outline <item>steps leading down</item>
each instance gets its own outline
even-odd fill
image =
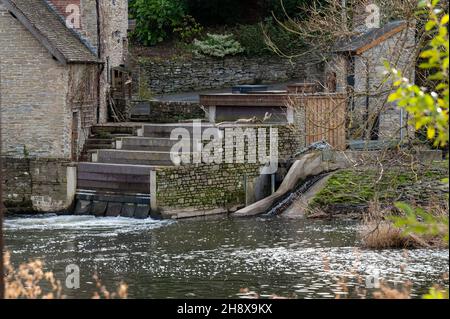
[[[135,123],[131,128],[125,125],[116,127],[115,125],[94,127],[92,131],[93,137],[89,142],[90,162],[83,162],[78,164],[77,173],[77,188],[75,214],[83,215],[108,216],[117,216],[145,218],[150,214],[151,208],[152,195],[151,189],[156,185],[151,185],[152,173],[155,177],[155,167],[160,166],[173,166],[174,164],[171,158],[171,149],[179,140],[170,140],[171,132],[177,128],[182,128],[192,137],[194,130],[191,123],[182,123],[178,124],[144,124],[138,127]],[[190,156],[191,139],[180,145],[188,151],[183,155]],[[202,123],[202,130],[213,126]]]
[[[144,124],[141,128],[137,129],[137,136],[133,136],[117,138],[115,142],[115,149],[100,149],[92,154],[92,161],[99,163],[138,165],[174,166],[170,153],[172,148],[180,140],[170,140],[172,130],[179,128],[186,130],[191,138],[194,132],[194,129],[191,123],[177,123],[175,124]],[[190,151],[191,145],[191,139],[177,145]],[[213,125],[203,123],[199,132],[203,132],[207,128],[213,127]],[[190,153],[185,153],[184,156],[191,156]]]

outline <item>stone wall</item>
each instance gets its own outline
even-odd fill
[[[68,139],[67,124],[67,118],[65,113],[68,82],[68,73],[66,68],[53,59],[50,53],[15,19],[5,10],[0,9],[0,75],[2,148],[2,152],[15,156],[23,156],[27,154],[31,156],[58,157],[68,157],[71,151],[64,141]]]
[[[176,102],[154,101],[133,101],[131,104],[131,109],[128,113],[130,118],[133,120],[146,121],[152,123],[175,123],[186,120],[195,119],[205,119],[205,113],[198,103],[192,102]]]
[[[305,57],[291,62],[277,57],[269,58],[250,58],[238,56],[236,57],[228,57],[221,59],[205,57],[174,57],[165,59],[145,57],[139,58],[132,64],[134,80],[134,92],[138,92],[139,85],[147,87],[152,94],[159,94],[177,92],[182,92],[229,87],[239,84],[247,84],[281,82],[293,80],[302,81],[322,80],[322,65],[312,58]]]
[[[101,1],[100,10],[101,22],[102,54],[103,59],[106,59],[110,67],[117,67],[126,64],[128,52],[128,40],[127,36],[128,26],[128,0],[116,0],[114,1]]]
[[[188,164],[175,167],[161,167],[157,169],[157,205],[165,215],[175,214],[179,211],[197,210],[201,211],[206,210],[230,211],[245,205],[246,201],[245,186],[253,187],[261,173],[260,169],[264,166],[259,159],[259,147],[249,150],[249,144],[246,138],[234,138],[233,148],[239,142],[243,142],[244,150],[233,150],[234,160],[228,164],[224,155],[221,163],[214,163]],[[289,126],[280,125],[273,128],[278,128],[278,139],[279,145],[278,149],[279,165],[283,170],[279,170],[276,174],[283,174],[285,162],[300,148],[304,146],[303,140],[298,138]],[[256,126],[242,127],[243,131],[247,128],[255,129],[266,128],[267,133],[266,154],[269,154],[268,126]],[[225,151],[230,150],[230,146],[223,141],[221,145]],[[252,156],[256,157],[256,162],[248,161]],[[251,193],[250,198],[255,196]]]
[[[3,157],[2,164],[3,200],[8,212],[56,212],[63,211],[69,208],[70,204],[67,203],[67,167],[70,162],[52,159],[21,158],[23,159]]]
[[[128,42],[127,38],[128,24],[128,0],[116,0],[114,1],[101,1],[100,10],[101,23],[100,26],[101,48],[100,53],[101,59],[104,63],[105,67],[100,78],[101,85],[100,98],[100,115],[99,122],[103,123],[107,122],[108,113],[107,108],[107,97],[110,90],[111,80],[111,69],[117,67],[126,65],[128,57]]]
[[[326,74],[333,72],[337,75],[336,82],[338,92],[352,91],[349,105],[348,134],[349,139],[371,139],[370,129],[378,126],[379,130],[378,137],[382,140],[399,139],[413,134],[412,128],[407,126],[407,113],[403,112],[393,103],[387,103],[387,98],[392,90],[392,81],[386,81],[384,62],[389,62],[391,66],[399,70],[412,81],[414,81],[415,55],[413,51],[415,47],[415,34],[413,28],[407,28],[359,55],[354,55],[354,70],[351,66],[351,60],[348,53],[332,56],[324,69]],[[354,77],[354,87],[352,88],[347,81],[347,77]]]
[[[385,81],[385,70],[384,62],[387,61],[394,67],[402,71],[407,78],[413,74],[414,64],[411,51],[414,47],[414,31],[405,31],[399,33],[371,49],[365,52],[360,56],[355,56],[355,82],[354,111],[352,115],[352,126],[350,130],[355,137],[364,136],[369,137],[369,133],[365,127],[365,122],[369,122],[369,127],[376,125],[376,119],[379,115],[379,121],[380,139],[387,139],[400,138],[400,130],[402,122],[406,126],[406,112],[402,115],[399,109],[393,103],[387,103],[387,97],[391,91],[392,81]],[[366,113],[367,103],[368,101],[368,120]]]
[[[72,157],[74,160],[78,159],[83,149],[85,142],[89,136],[91,126],[95,124],[97,120],[98,96],[98,76],[97,74],[99,66],[92,64],[82,65],[84,64],[75,64],[69,66],[69,71],[66,119],[66,131],[63,137],[66,145],[70,147]],[[72,123],[74,115],[77,123]],[[75,128],[77,132],[72,132]]]
[[[0,82],[1,94],[1,106],[2,154],[17,157],[31,156],[36,157],[71,158],[73,154],[72,149],[79,154],[92,124],[96,122],[98,102],[97,92],[98,80],[97,76],[98,66],[94,64],[72,64],[64,66],[55,61],[47,50],[15,19],[5,11],[0,11],[0,25],[2,29],[7,31],[0,39],[0,60],[1,76]],[[71,134],[74,127],[78,132],[76,138]],[[77,112],[78,122],[73,124],[73,117]],[[12,39],[22,39],[16,42]]]
[[[219,208],[225,211],[231,210],[236,207],[244,205],[245,201],[244,174],[250,179],[259,176],[259,165],[255,164],[195,164],[178,167],[158,169],[157,174],[157,199],[158,207],[170,214],[170,211],[193,208],[197,210],[210,210]]]

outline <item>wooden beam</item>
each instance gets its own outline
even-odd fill
[[[399,26],[384,34],[368,44],[356,50],[355,54],[359,55],[376,46],[388,39],[399,32],[403,31],[406,27],[406,23]]]
[[[66,65],[67,61],[63,54],[56,48],[52,44],[28,19],[17,7],[8,0],[3,0],[2,2],[8,11],[10,11],[25,28],[45,47],[53,57],[54,56],[61,64]]]

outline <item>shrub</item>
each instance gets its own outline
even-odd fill
[[[263,23],[250,25],[239,25],[234,30],[237,39],[243,47],[246,55],[257,56],[275,54],[274,52],[267,43],[266,36],[285,54],[290,55],[298,54],[305,46],[301,38],[297,35],[286,30],[271,18],[267,18]]]
[[[262,26],[259,24],[254,24],[252,25],[240,25],[236,27],[234,31],[236,38],[241,44],[243,48],[246,55],[254,55],[259,56],[272,53],[265,41],[264,36],[262,30]]]
[[[180,24],[174,25],[174,27],[173,32],[178,35],[179,39],[183,42],[185,43],[189,43],[197,36],[203,31],[203,28],[192,16],[188,15],[183,18],[183,20]]]
[[[216,34],[212,34],[208,33],[206,39],[202,41],[196,39],[193,43],[193,50],[195,54],[197,54],[223,58],[224,56],[231,55],[235,55],[243,52],[244,51],[242,47],[239,42],[233,39],[233,35],[229,34],[222,34],[224,35]]]
[[[136,28],[132,35],[135,38],[144,45],[153,45],[166,39],[172,31],[173,27],[182,24],[186,9],[186,5],[184,0],[133,0],[130,4],[130,17],[136,19]]]

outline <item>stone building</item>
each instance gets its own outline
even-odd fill
[[[107,99],[114,67],[125,66],[127,51],[127,1],[63,0],[1,0],[0,23],[1,36],[0,41],[2,114],[2,132],[3,154],[19,156],[25,152],[33,156],[76,159],[92,124],[107,121]]]
[[[347,128],[349,140],[369,139],[374,140],[397,140],[404,139],[411,131],[408,126],[407,114],[393,104],[386,101],[392,90],[392,82],[388,80],[385,73],[386,69],[385,62],[389,62],[391,66],[403,72],[404,76],[414,81],[415,59],[415,36],[414,25],[405,21],[391,21],[377,28],[366,29],[362,28],[360,32],[350,39],[346,39],[336,45],[326,67],[326,76],[335,80],[334,88],[339,92],[345,92],[349,94],[349,99]]]
[[[27,168],[12,169],[6,174],[24,174],[29,177],[32,183],[41,180],[32,174],[47,171],[44,166],[47,159],[53,162],[52,170],[60,172],[62,176],[49,177],[46,182],[52,185],[61,185],[61,192],[47,192],[47,194],[60,194],[64,198],[66,186],[64,164],[77,160],[92,125],[96,123],[107,122],[107,103],[114,70],[125,65],[127,56],[128,2],[124,0],[105,1],[97,0],[0,0],[0,118],[3,167],[7,170],[9,164],[25,159],[29,164]],[[49,198],[44,206],[62,209],[66,202]],[[18,200],[30,200],[31,194],[21,196],[21,192],[29,192],[24,189],[11,191]],[[9,180],[4,181],[6,194],[10,191],[8,183],[17,180],[18,176],[10,176]],[[31,199],[34,208],[39,209],[43,201]],[[34,164],[39,165],[32,172],[20,172],[29,168]],[[46,193],[44,186],[41,193]]]

